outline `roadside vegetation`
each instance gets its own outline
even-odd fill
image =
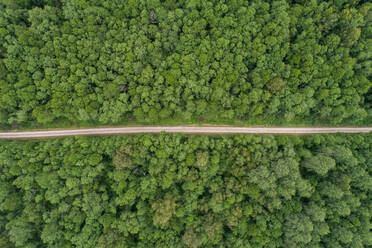
[[[369,1],[322,0],[234,1],[135,0],[123,1],[101,0],[2,0],[0,4],[0,124],[4,127],[22,128],[55,125],[73,126],[77,124],[87,123],[91,125],[124,124],[129,122],[155,124],[170,120],[176,121],[228,123],[238,121],[251,124],[266,125],[324,124],[331,125],[369,124],[372,120],[371,93],[372,5]]]
[[[372,246],[371,227],[372,208],[372,134],[289,136],[264,136],[250,135],[216,136],[170,135],[147,135],[103,137],[73,137],[62,139],[0,142],[0,247],[61,247],[101,248],[138,247],[293,247],[327,247],[359,248]]]

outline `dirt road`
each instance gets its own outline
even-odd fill
[[[213,127],[205,126],[144,126],[140,127],[128,127],[106,128],[73,129],[60,130],[38,131],[16,132],[4,132],[0,133],[0,139],[20,139],[37,138],[58,137],[82,135],[105,135],[128,134],[151,133],[158,133],[162,132],[171,133],[198,134],[309,134],[332,133],[365,133],[372,132],[372,127],[352,127],[338,128],[326,127],[322,128],[310,127],[300,127],[282,128],[274,127],[270,128],[254,127],[240,127],[218,126]]]

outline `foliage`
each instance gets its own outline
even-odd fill
[[[178,247],[371,247],[372,157],[372,134],[291,136],[263,136],[245,135],[223,136],[193,136],[160,134],[150,135],[100,137],[73,137],[62,139],[0,142],[0,245],[4,247]]]
[[[152,123],[168,120],[194,121],[201,119],[214,122],[243,120],[251,123],[266,124],[277,122],[288,124],[301,122],[334,124],[357,123],[368,123],[372,118],[371,60],[372,6],[368,1],[320,0],[299,1],[283,0],[228,1],[210,0],[206,1],[142,0],[119,1],[105,0],[3,0],[0,4],[0,125],[5,127],[14,124],[23,126],[55,123],[64,120],[70,124],[78,122],[101,124],[121,123],[129,119],[144,123]]]

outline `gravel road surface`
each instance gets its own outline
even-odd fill
[[[37,138],[58,137],[82,135],[107,135],[128,134],[151,133],[158,133],[162,132],[169,133],[200,134],[310,134],[333,133],[365,133],[372,132],[372,127],[345,127],[341,128],[329,127],[318,128],[308,127],[300,127],[282,128],[274,127],[270,128],[256,127],[240,127],[218,126],[141,126],[143,127],[138,126],[134,127],[99,128],[77,129],[54,130],[42,131],[31,131],[23,132],[13,131],[0,133],[0,139],[20,139]]]

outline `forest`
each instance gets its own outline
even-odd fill
[[[222,122],[239,120],[254,124],[295,124],[299,123],[337,125],[372,123],[372,3],[367,0],[130,0],[1,0],[0,5],[0,124],[4,127],[10,126],[47,125],[63,120],[71,125],[75,123],[118,124],[130,121],[145,123],[158,123],[165,120]]]
[[[180,122],[237,123],[267,125],[366,125],[372,123],[372,3],[366,0],[12,0],[0,0],[0,129],[49,127],[63,123],[68,126],[74,125],[152,124]],[[38,140],[0,141],[0,248],[149,248],[224,248],[357,248],[372,247],[372,134],[331,134],[300,136],[272,135],[190,135],[161,133],[123,136],[99,137],[86,136]]]
[[[223,136],[170,135],[165,133],[158,135],[147,135],[100,137],[72,137],[59,139],[0,142],[0,247],[40,248],[44,247],[71,248],[175,247],[183,248],[212,247],[234,247],[343,248],[372,247],[371,223],[372,217],[372,134],[345,134],[298,136],[243,135]]]

